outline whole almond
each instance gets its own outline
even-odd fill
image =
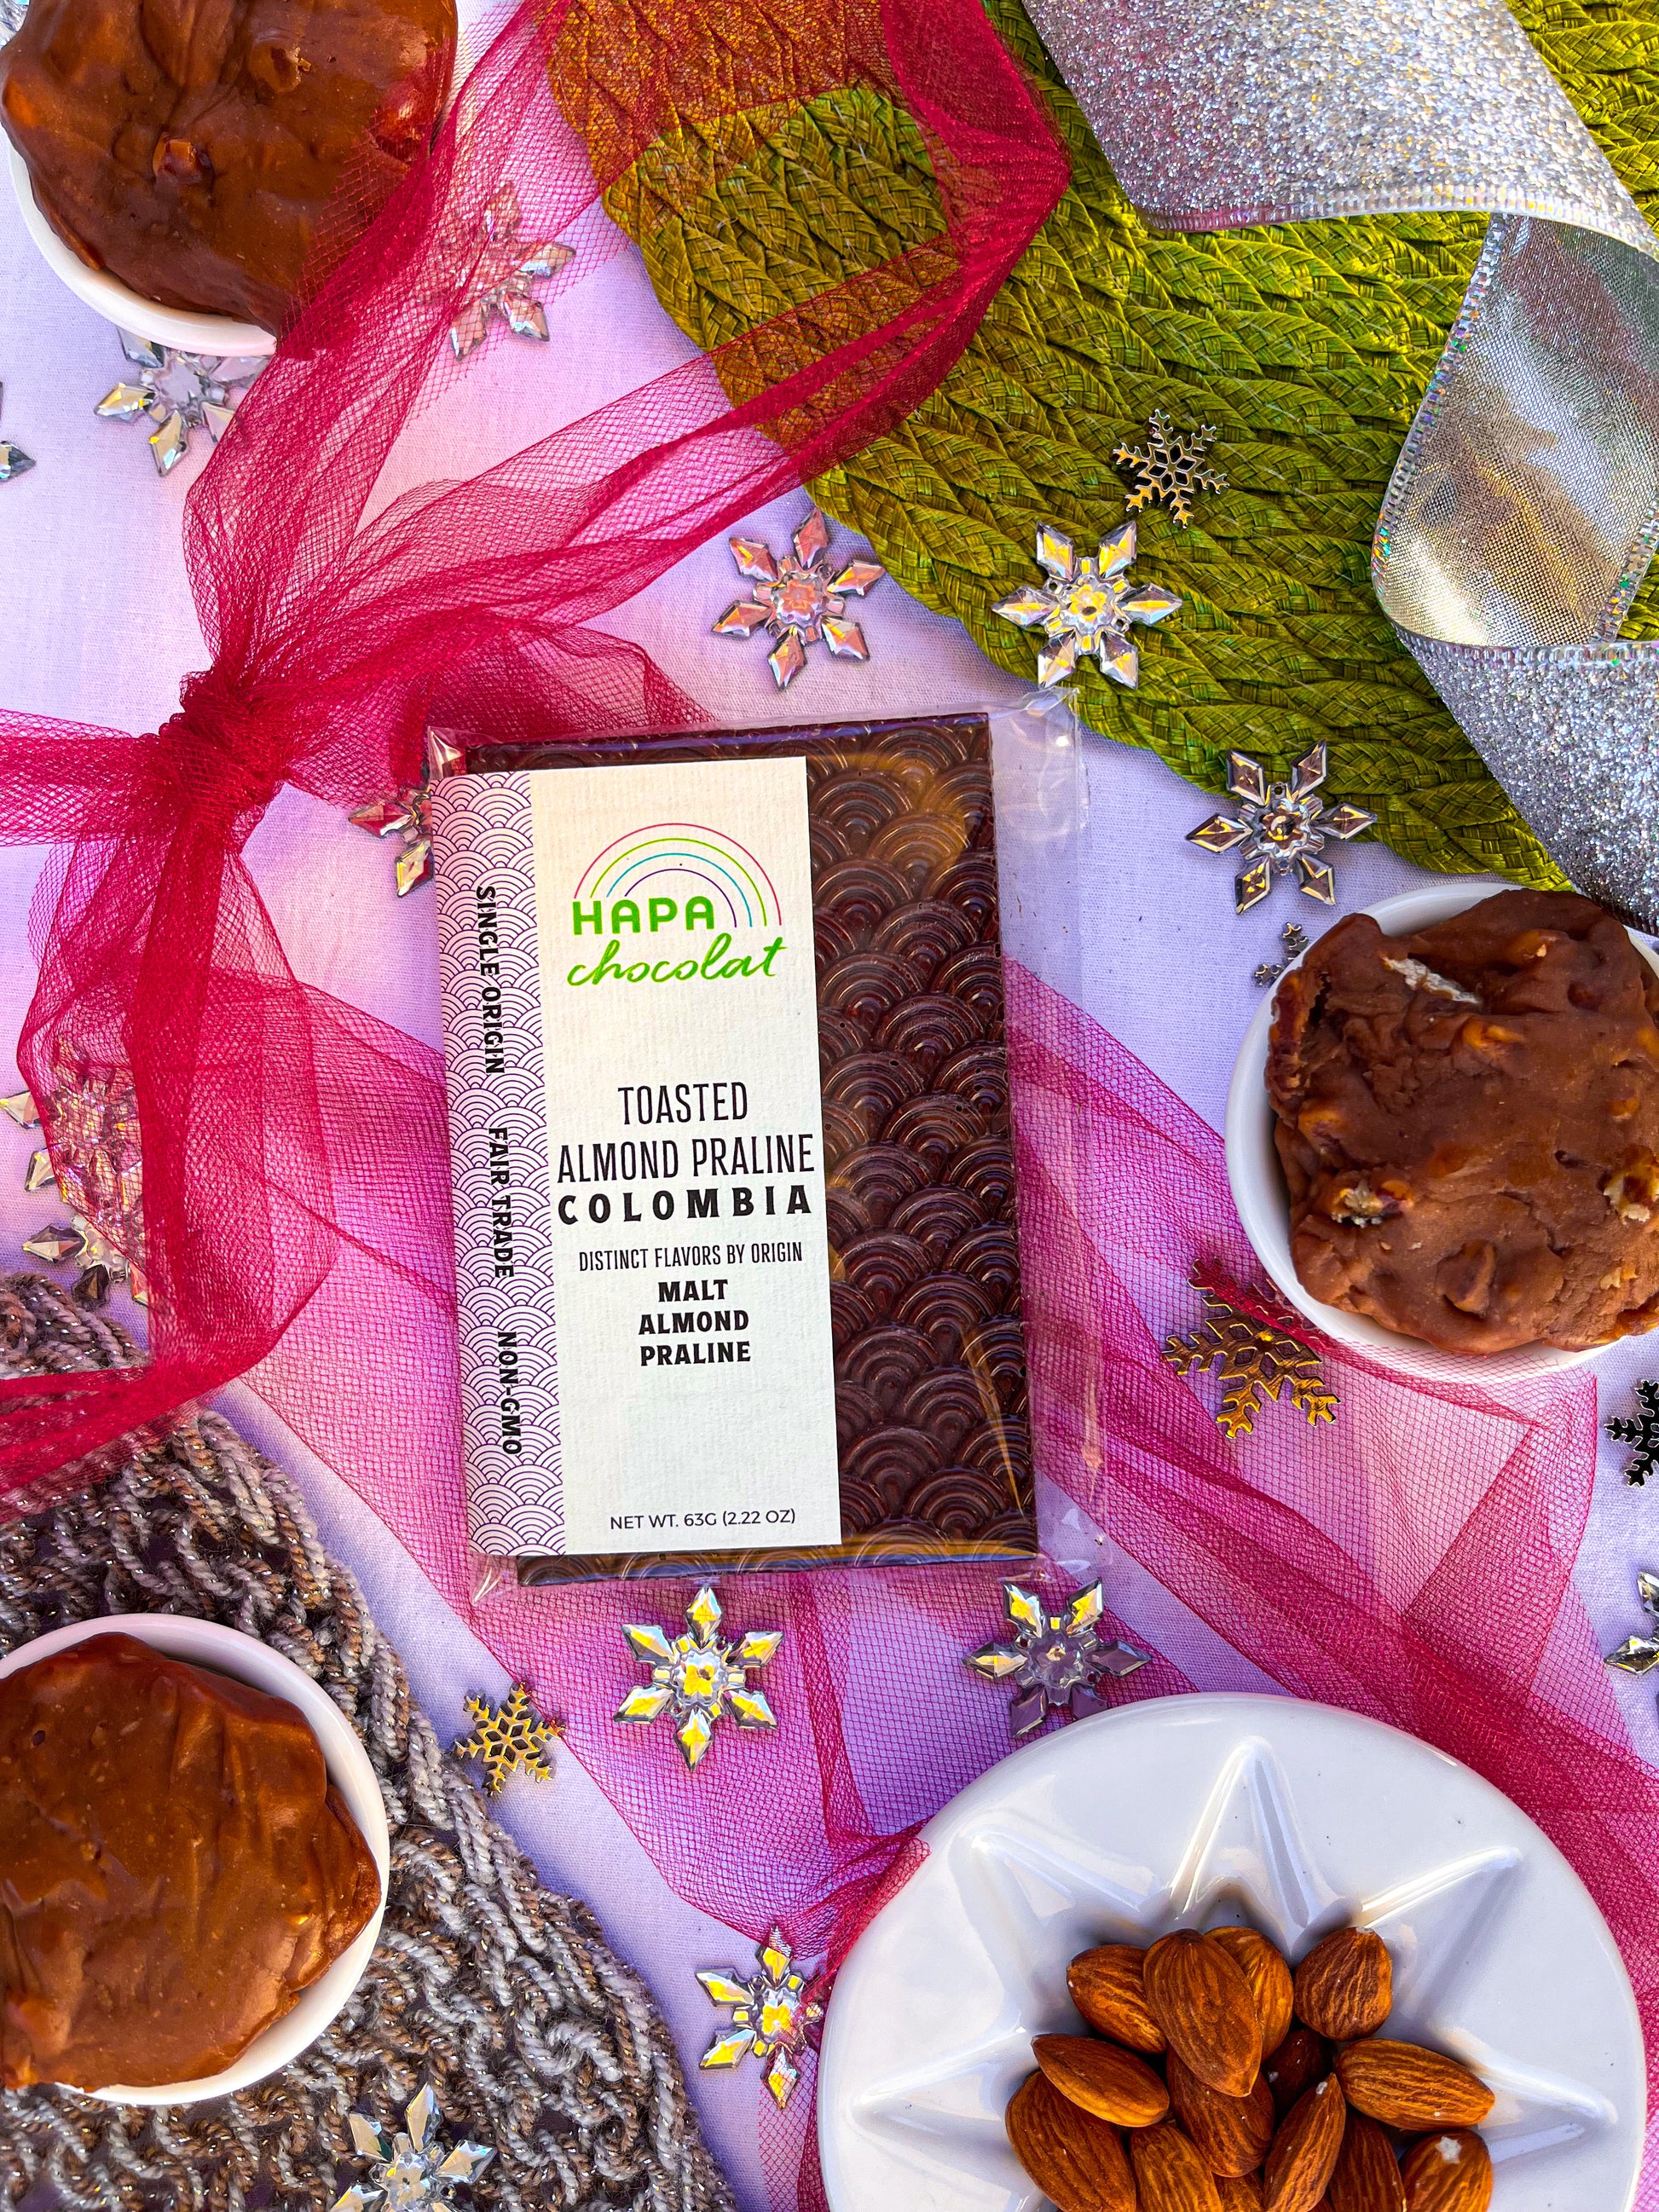
[[[1411,2135],[1438,2129],[1474,2127],[1487,2116],[1494,2101],[1492,2093],[1468,2070],[1444,2055],[1407,2044],[1372,2039],[1351,2045],[1336,2059],[1336,2071],[1346,2095],[1358,2110],[1385,2125]]]
[[[1168,2094],[1176,2116],[1213,2174],[1237,2179],[1254,2172],[1261,2166],[1273,2138],[1277,2118],[1271,2090],[1261,2075],[1248,2098],[1224,2097],[1197,2076],[1173,2051],[1167,2061]]]
[[[1261,2060],[1261,2023],[1249,1980],[1227,1951],[1204,1935],[1184,1930],[1163,1938],[1146,1953],[1144,1971],[1147,2006],[1170,2045],[1199,2078],[1227,2096],[1245,2097],[1254,2087]]]
[[[1164,2036],[1146,2006],[1143,1972],[1146,1952],[1131,1945],[1109,1944],[1085,1951],[1073,1960],[1067,1972],[1068,1988],[1073,2002],[1085,2021],[1100,2033],[1135,2051],[1157,2055],[1167,2048]]]
[[[1164,2118],[1170,2110],[1170,2095],[1163,2081],[1140,2059],[1111,2044],[1090,2038],[1050,2034],[1034,2039],[1033,2053],[1046,2079],[1074,2105],[1108,2124],[1130,2128],[1146,2127]]]
[[[1297,2027],[1264,2060],[1263,2070],[1281,2118],[1317,2080],[1330,2070],[1330,2055],[1323,2040],[1307,2029]]]
[[[1323,1939],[1297,1967],[1294,1981],[1295,2016],[1313,2031],[1335,2042],[1372,2035],[1385,2023],[1392,2006],[1392,1967],[1386,1945],[1372,1931],[1345,1928]]]
[[[1404,2203],[1407,2212],[1487,2212],[1493,2190],[1492,2162],[1483,2140],[1472,2131],[1458,2130],[1428,2136],[1413,2145],[1404,2164]]]
[[[1288,1964],[1274,1945],[1255,1929],[1242,1926],[1226,1926],[1209,1931],[1212,1940],[1227,1950],[1249,1981],[1262,2026],[1262,2050],[1267,2053],[1276,2049],[1291,2029],[1293,2012],[1292,1978]]]
[[[1259,2177],[1253,2174],[1241,2177],[1214,2177],[1222,2212],[1261,2212],[1262,2198]]]
[[[1038,2072],[1027,2078],[1010,2102],[1005,2122],[1011,2145],[1029,2177],[1060,2212],[1137,2212],[1135,2186],[1116,2130],[1073,2106]]]
[[[1127,2141],[1138,2197],[1139,2212],[1222,2212],[1216,2183],[1194,2145],[1176,2124],[1167,2121],[1133,2133]]]
[[[1352,2108],[1348,2114],[1340,2153],[1327,2192],[1332,2212],[1404,2212],[1407,2202],[1398,2160],[1385,2131],[1373,2120]]]
[[[1335,2168],[1345,2130],[1346,2113],[1343,2094],[1334,2076],[1328,2076],[1304,2094],[1281,2123],[1267,2159],[1263,2174],[1265,2212],[1316,2212]]]

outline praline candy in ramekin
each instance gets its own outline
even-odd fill
[[[1447,1352],[1492,1356],[1535,1344],[1579,1352],[1655,1326],[1659,1308],[1659,980],[1616,917],[1574,895],[1509,890],[1401,937],[1389,936],[1370,915],[1351,915],[1327,933],[1279,987],[1266,1074],[1291,1213],[1291,1251],[1299,1284],[1316,1300]]]
[[[193,2083],[223,2073],[331,1968],[374,1917],[382,1891],[376,1859],[331,1777],[316,1734],[295,1706],[247,1683],[184,1662],[131,1636],[112,1632],[76,1641],[0,1677],[0,2078],[8,2087],[52,2081],[87,2089]]]

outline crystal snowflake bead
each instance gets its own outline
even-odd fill
[[[367,802],[349,811],[350,823],[380,838],[397,837],[401,846],[394,871],[397,896],[401,898],[430,878],[433,870],[430,807],[431,793],[434,783],[465,769],[464,750],[429,728],[425,738],[426,769],[422,781]]]
[[[33,469],[35,464],[32,458],[19,447],[6,439],[0,439],[0,483],[7,482]],[[0,36],[10,36],[10,31],[4,29],[3,18],[0,18]],[[3,387],[0,387],[0,404],[3,404]]]
[[[696,1978],[714,2002],[732,2008],[732,2026],[717,2035],[700,2060],[702,2069],[732,2069],[750,2055],[767,2063],[765,2084],[781,2109],[787,2105],[800,2078],[795,2058],[805,2044],[809,2026],[821,2017],[821,2007],[806,1997],[806,1978],[793,1966],[792,1949],[775,1927],[757,1954],[760,1971],[745,1980],[733,1970],[699,1970]]]
[[[514,336],[545,342],[550,335],[544,311],[531,292],[532,283],[552,277],[573,258],[573,249],[552,241],[529,241],[521,237],[523,217],[516,189],[509,179],[496,191],[471,233],[448,237],[442,250],[445,264],[455,272],[451,282],[465,283],[467,298],[450,327],[450,343],[456,359],[465,359],[486,338],[492,319],[501,319]]]
[[[149,440],[157,472],[166,477],[186,454],[191,431],[205,430],[216,444],[231,421],[238,398],[266,365],[260,358],[208,356],[177,350],[119,331],[122,351],[138,372],[137,381],[120,381],[94,406],[99,418],[131,421],[144,416],[155,425]]]
[[[1157,584],[1132,584],[1127,573],[1136,556],[1136,524],[1130,519],[1101,542],[1097,557],[1079,556],[1069,537],[1044,525],[1036,533],[1036,558],[1050,580],[994,604],[995,613],[1023,628],[1041,629],[1050,644],[1038,648],[1037,682],[1047,686],[1073,674],[1079,659],[1091,654],[1104,674],[1126,688],[1138,685],[1139,656],[1129,634],[1131,624],[1153,625],[1178,611],[1183,601]]]
[[[1187,431],[1177,431],[1166,410],[1158,410],[1150,419],[1147,447],[1144,450],[1121,444],[1114,451],[1115,462],[1134,470],[1138,481],[1135,489],[1127,495],[1127,507],[1133,513],[1158,501],[1168,505],[1176,525],[1185,529],[1190,523],[1193,501],[1199,493],[1219,493],[1226,488],[1229,479],[1209,465],[1204,457],[1218,435],[1215,427],[1207,425]]]
[[[1376,823],[1376,814],[1347,804],[1328,814],[1316,794],[1328,771],[1327,747],[1322,741],[1297,763],[1286,783],[1271,784],[1261,762],[1237,751],[1228,753],[1227,790],[1240,802],[1237,818],[1217,812],[1188,833],[1187,840],[1218,854],[1237,850],[1243,866],[1235,883],[1236,912],[1243,913],[1269,895],[1274,878],[1295,870],[1301,891],[1328,905],[1336,902],[1332,868],[1320,858],[1328,837],[1347,842]]]
[[[441,2212],[457,2204],[456,2189],[475,2182],[495,2156],[495,2150],[468,2141],[447,2152],[435,2133],[440,2114],[430,2086],[423,2087],[406,2108],[404,2129],[391,2136],[376,2123],[354,2111],[347,2119],[356,2157],[372,2165],[366,2180],[353,2185],[334,2201],[330,2212],[366,2212],[368,2206],[379,2206],[381,2212]]]
[[[1635,1674],[1645,1674],[1659,1665],[1659,1635],[1632,1635],[1606,1657],[1605,1664]],[[1650,1571],[1641,1571],[1637,1577],[1639,1601],[1650,1620],[1659,1624],[1659,1576]]]
[[[815,507],[793,535],[791,552],[778,557],[761,541],[733,537],[728,543],[738,571],[752,586],[749,596],[733,604],[713,625],[713,635],[748,638],[759,629],[777,641],[767,660],[778,689],[786,690],[807,665],[807,647],[822,642],[834,656],[867,661],[869,650],[860,623],[848,617],[846,598],[864,595],[886,574],[884,568],[871,561],[854,558],[831,574],[829,530],[823,515]]]
[[[695,1771],[709,1748],[717,1723],[729,1716],[740,1728],[772,1729],[777,1719],[763,1692],[749,1686],[746,1672],[769,1663],[782,1641],[782,1631],[750,1631],[734,1645],[719,1638],[723,1612],[710,1586],[702,1587],[686,1608],[687,1632],[671,1640],[664,1628],[653,1625],[625,1625],[623,1632],[636,1657],[651,1669],[651,1682],[629,1692],[613,1717],[618,1722],[646,1725],[668,1712],[676,1723],[676,1735],[688,1770]]]
[[[1103,1588],[1099,1581],[1073,1594],[1060,1612],[1048,1613],[1040,1597],[1012,1580],[1002,1584],[1004,1604],[1012,1640],[989,1644],[967,1657],[965,1663],[993,1683],[1012,1682],[1018,1692],[1010,1708],[1011,1726],[1016,1739],[1038,1728],[1051,1712],[1063,1711],[1079,1718],[1103,1709],[1102,1678],[1121,1679],[1147,1662],[1147,1656],[1120,1642],[1103,1640],[1097,1626],[1104,1613]]]

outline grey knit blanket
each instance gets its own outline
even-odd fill
[[[0,1528],[0,1650],[96,1613],[156,1610],[214,1619],[263,1638],[322,1683],[362,1736],[385,1794],[392,1844],[388,1903],[381,1938],[359,1991],[323,2038],[283,2073],[216,2104],[168,2109],[118,2108],[64,2089],[0,2093],[0,2205],[230,2212],[270,2205],[322,2212],[349,2179],[368,2179],[352,2153],[345,2118],[354,2108],[395,2130],[406,2101],[429,2081],[452,2143],[470,2137],[497,2152],[471,2193],[478,2208],[611,2212],[730,2212],[731,2197],[697,2130],[674,2046],[646,1988],[606,1948],[593,1917],[580,1903],[550,1893],[416,1709],[398,1656],[378,1634],[354,1577],[326,1555],[297,1490],[219,1418],[206,1412],[126,1437],[91,1491]],[[40,1278],[0,1279],[0,1373],[126,1365],[136,1355],[120,1330]]]

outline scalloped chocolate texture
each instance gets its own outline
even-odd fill
[[[909,1285],[928,1271],[929,1254],[916,1239],[889,1230],[877,1231],[854,1239],[836,1256],[852,1284],[877,1315],[884,1316]]]
[[[988,1406],[977,1380],[966,1366],[936,1368],[919,1379],[904,1399],[899,1411],[902,1420],[938,1436],[946,1453],[954,1454],[968,1437],[981,1426],[997,1409],[994,1402]]]
[[[837,1372],[875,1398],[890,1413],[919,1376],[929,1370],[934,1360],[933,1347],[918,1330],[896,1325],[874,1327],[860,1335],[837,1359]]]
[[[897,1054],[867,1050],[849,1056],[824,1075],[823,1097],[858,1118],[868,1140],[877,1139],[906,1102],[915,1102],[921,1085],[921,1077],[909,1063]]]
[[[965,1147],[951,1160],[945,1179],[970,1192],[990,1218],[1005,1216],[1013,1195],[1014,1175],[1011,1146],[1005,1136],[989,1137]]]
[[[999,1308],[1005,1309],[1019,1291],[1019,1271],[1017,1245],[1012,1228],[1000,1222],[983,1224],[963,1236],[951,1249],[946,1263],[951,1269],[970,1278],[993,1298]]]
[[[1024,1413],[1029,1400],[1024,1333],[1018,1320],[1001,1316],[963,1339],[963,1361],[989,1388],[1006,1413],[1017,1416]]]
[[[820,1007],[870,1028],[877,1025],[916,992],[916,973],[907,962],[887,953],[865,951],[849,955],[838,961],[822,976],[819,986]],[[851,1049],[858,1050],[864,1042],[862,1038]]]
[[[994,1020],[1000,1035],[1004,1014],[1004,994],[1000,952],[990,944],[970,944],[947,959],[932,980],[932,988],[957,996],[986,1018]],[[965,932],[969,925],[958,908],[946,909],[957,915]]]
[[[814,885],[815,916],[833,915],[848,932],[870,933],[896,908],[908,903],[910,895],[906,881],[893,868],[881,865],[878,860],[862,858],[845,860],[823,872]]]
[[[876,1042],[884,1048],[898,1052],[917,1066],[929,1087],[934,1087],[936,1071],[949,1060],[983,1037],[983,1023],[978,1012],[958,999],[939,993],[915,993],[892,1008],[876,1030]]]
[[[863,1215],[846,1193],[831,1184],[826,1194],[826,1218],[829,1241],[832,1252],[839,1254],[856,1238],[863,1235],[873,1226]]]
[[[890,911],[874,932],[875,947],[907,960],[926,986],[956,996],[954,987],[934,976],[941,963],[975,947],[974,925],[960,908],[939,899],[921,899]],[[1003,1002],[1000,961],[996,966],[994,1001],[1000,1017]]]
[[[909,807],[909,795],[896,777],[878,772],[861,772],[848,769],[821,786],[813,794],[811,811],[814,824],[821,819],[833,830],[847,854],[862,854],[879,830]]]
[[[840,1060],[862,1048],[866,1041],[864,1030],[858,1022],[848,1016],[826,1009],[821,1003],[818,1018],[819,1038],[819,1062],[821,1072],[825,1073]]]
[[[961,854],[968,841],[968,831],[960,821],[945,814],[910,813],[886,824],[870,842],[871,856],[890,866],[902,877],[909,896],[920,897]]]
[[[893,1317],[907,1326],[915,1327],[931,1341],[939,1364],[952,1364],[961,1360],[965,1338],[996,1310],[982,1285],[962,1273],[938,1271],[914,1282],[897,1301]]]
[[[935,897],[957,908],[969,918],[977,936],[982,937],[988,927],[994,922],[999,909],[994,864],[989,854],[969,852],[944,872],[934,884]]]
[[[908,1148],[930,1163],[934,1180],[945,1177],[951,1158],[986,1131],[985,1119],[966,1103],[951,1093],[927,1092],[895,1109],[882,1133],[888,1141]]]
[[[898,1146],[878,1142],[854,1150],[838,1166],[831,1186],[843,1191],[870,1227],[884,1226],[895,1210],[928,1183],[927,1167],[916,1155]]]
[[[854,1441],[885,1421],[888,1410],[872,1393],[851,1382],[838,1376],[836,1388],[836,1423],[838,1447],[843,1455]]]
[[[844,1542],[836,1548],[720,1555],[721,1572],[835,1561],[874,1563],[965,1557],[1019,1561],[1035,1553],[1025,1362],[1018,1294],[988,734],[977,716],[648,744],[654,758],[787,755],[806,762],[819,1003],[819,1037]],[[617,762],[639,757],[646,745],[475,755],[475,768]],[[695,1555],[581,1561],[588,1572],[696,1572]],[[566,1563],[549,1560],[521,1567],[523,1579],[564,1579]]]
[[[967,1193],[946,1183],[927,1186],[893,1210],[890,1226],[919,1242],[927,1251],[930,1270],[936,1270],[947,1263],[952,1249],[966,1234],[984,1224],[981,1209]]]
[[[952,1092],[991,1120],[999,1119],[1006,1113],[1008,1096],[1006,1053],[1000,1044],[981,1043],[956,1054],[938,1070],[931,1087],[936,1091]]]

